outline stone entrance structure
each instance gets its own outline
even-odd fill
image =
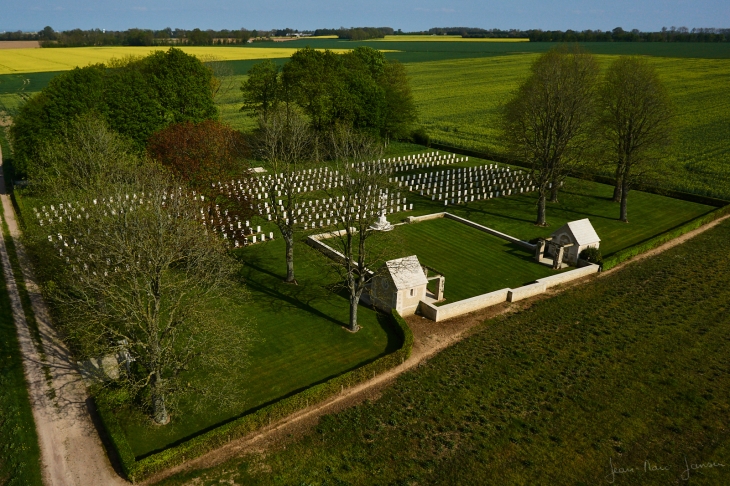
[[[568,264],[577,266],[580,253],[584,250],[591,247],[599,248],[600,240],[588,218],[567,223],[558,229],[548,238],[539,239],[535,251],[535,258],[537,262],[550,265],[555,269],[564,268]]]

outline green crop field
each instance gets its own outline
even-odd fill
[[[669,58],[657,57],[651,59],[666,84],[676,106],[675,127],[675,142],[666,161],[667,166],[660,183],[684,191],[730,198],[730,124],[730,60],[722,59]],[[505,150],[499,138],[499,108],[526,75],[536,55],[524,54],[480,59],[466,59],[408,64],[408,70],[422,122],[434,141],[474,149],[504,154]],[[615,57],[611,56],[597,56],[604,68]]]
[[[208,470],[182,473],[161,483],[165,485],[233,483],[251,485],[286,484],[481,484],[488,485],[543,484],[599,485],[608,483],[632,485],[683,483],[682,475],[690,465],[688,483],[720,485],[730,482],[728,466],[690,468],[694,464],[730,464],[730,370],[728,363],[730,324],[730,226],[727,222],[687,243],[534,305],[523,312],[486,321],[468,337],[397,380],[377,401],[370,401],[337,414],[323,417],[308,435],[262,454],[253,453]],[[610,476],[610,465],[634,472]]]
[[[550,268],[536,263],[531,252],[498,237],[485,233],[453,220],[445,219],[436,219],[418,223],[399,226],[394,230],[401,236],[402,256],[417,255],[421,264],[428,266],[440,272],[446,277],[445,294],[446,304],[504,288],[514,288],[557,273]]]

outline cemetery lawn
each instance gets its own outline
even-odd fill
[[[163,427],[152,426],[148,418],[133,409],[119,410],[118,417],[135,455],[139,457],[164,448],[266,404],[374,360],[399,348],[402,344],[390,325],[390,317],[361,306],[358,313],[361,330],[354,335],[345,330],[349,309],[347,299],[330,289],[337,279],[322,270],[324,258],[300,241],[295,248],[295,269],[299,286],[284,284],[285,272],[283,239],[279,239],[237,250],[236,254],[244,264],[243,275],[245,286],[231,289],[232,294],[248,292],[244,315],[223,312],[221,319],[232,325],[250,320],[255,340],[249,353],[250,365],[246,370],[230,370],[230,380],[236,380],[245,391],[245,402],[236,410],[220,410],[212,404],[195,413],[187,404],[181,404],[181,413],[173,415],[172,423]],[[190,379],[206,379],[193,373]]]
[[[630,191],[628,206],[629,224],[618,221],[619,205],[611,201],[613,186],[569,177],[560,193],[558,203],[547,203],[546,213],[549,228],[535,227],[537,196],[535,192],[472,202],[467,204],[444,206],[442,201],[431,201],[430,197],[420,196],[416,193],[407,193],[408,201],[414,203],[414,210],[406,215],[420,215],[446,211],[526,241],[539,237],[549,237],[551,233],[569,221],[589,218],[602,241],[600,247],[604,257],[663,233],[716,209],[710,206],[639,191]],[[471,158],[468,162],[446,166],[446,169],[477,165],[484,162]]]
[[[553,484],[594,485],[610,483],[609,461],[617,468],[634,468],[635,473],[616,475],[615,485],[679,484],[687,463],[730,463],[730,369],[727,359],[730,350],[730,222],[726,222],[681,245],[548,299],[537,301],[523,311],[485,321],[466,338],[404,374],[375,401],[367,402],[339,413],[323,417],[308,435],[262,454],[256,452],[208,470],[183,473],[160,484],[166,485],[230,483],[251,485],[286,484],[371,484],[376,477],[379,484]],[[691,481],[709,485],[728,484],[728,467],[691,469]],[[669,470],[644,471],[645,460]]]
[[[441,272],[446,278],[445,291],[445,304],[505,288],[515,288],[557,273],[547,266],[536,263],[531,253],[515,244],[449,219],[435,219],[426,221],[398,226],[395,231],[400,234],[400,242],[403,246],[402,256],[417,255],[420,263]]]

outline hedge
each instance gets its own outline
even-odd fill
[[[655,248],[671,240],[672,240],[730,213],[730,205],[727,205],[694,219],[680,226],[635,245],[619,251],[607,258],[603,260],[602,270],[607,270],[615,266],[640,254]]]
[[[103,427],[121,464],[122,470],[129,480],[135,482],[199,456],[223,445],[233,440],[249,434],[262,427],[284,418],[307,407],[324,401],[340,393],[345,389],[361,383],[402,363],[410,356],[413,344],[413,335],[405,320],[393,309],[392,314],[395,330],[403,342],[400,349],[365,365],[278,401],[254,412],[227,423],[178,445],[136,461],[125,435],[111,409],[113,405],[102,396],[95,399]]]

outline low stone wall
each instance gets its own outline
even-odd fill
[[[474,222],[447,212],[441,212],[420,216],[412,216],[405,219],[409,223],[415,223],[442,218],[450,219],[466,225],[478,230],[498,237],[520,246],[532,252],[535,251],[536,246],[527,242]]]
[[[544,293],[547,288],[546,283],[535,282],[537,283],[530,284],[520,287],[516,289],[509,289],[507,300],[510,302],[514,302],[543,293]]]
[[[507,300],[507,296],[510,289],[505,288],[500,290],[495,291],[441,306],[435,306],[429,303],[423,302],[420,303],[419,310],[423,316],[436,322],[465,314],[498,304]]]
[[[461,223],[476,229],[498,237],[511,242],[531,251],[535,251],[536,246],[527,242],[479,224],[464,218],[448,213],[444,213],[444,217]]]
[[[418,311],[422,316],[434,321],[438,322],[479,310],[504,302],[514,302],[543,293],[549,288],[599,272],[599,266],[592,264],[587,266],[540,279],[533,283],[514,289],[506,288],[441,306],[437,306],[422,301],[419,306]]]
[[[537,280],[538,283],[543,283],[548,288],[598,272],[600,267],[594,264],[588,263],[586,266],[540,279]]]
[[[426,215],[420,216],[410,216],[405,220],[409,223],[415,223],[430,220],[444,218],[446,213],[441,212],[439,213],[434,213]]]
[[[339,252],[322,242],[321,240],[328,238],[342,235],[346,230],[341,230],[336,232],[318,234],[309,236],[306,241],[308,245],[320,251],[327,256],[332,259],[339,262],[345,262],[345,256]]]

